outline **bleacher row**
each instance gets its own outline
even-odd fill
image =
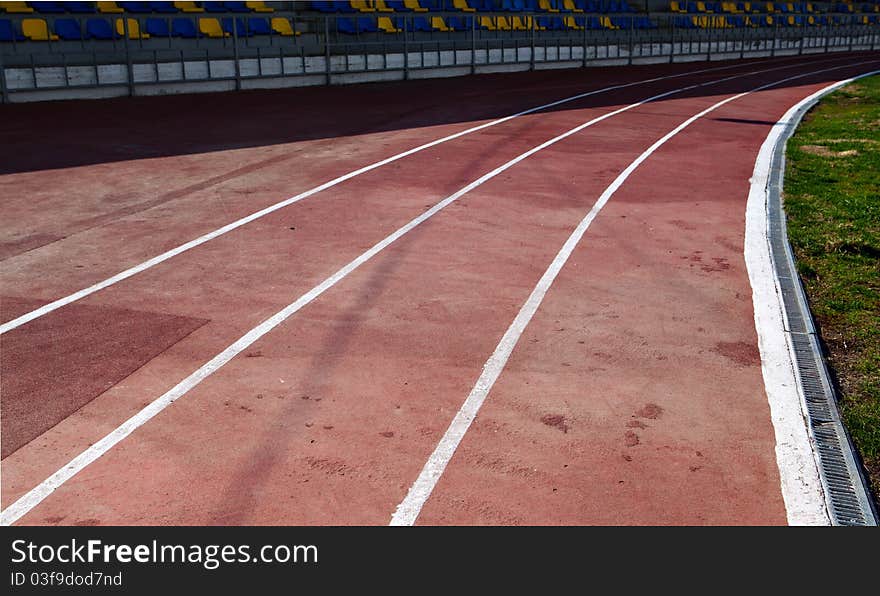
[[[837,26],[849,24],[880,24],[880,3],[870,3],[834,2],[823,5],[807,2],[682,2],[670,1],[670,11],[682,15],[686,14],[691,16],[678,16],[675,20],[675,25],[680,28],[711,28],[774,27]]]
[[[291,16],[260,16],[275,10],[261,2],[0,2],[0,11],[25,17],[17,22],[0,18],[0,42],[75,40],[99,40],[165,38],[210,38],[264,36],[274,35],[290,37],[300,35]],[[334,15],[333,25],[338,33],[359,35],[365,33],[399,34],[406,30],[426,33],[464,31],[475,29],[490,31],[560,31],[654,29],[659,26],[648,15],[638,13],[624,0],[351,0],[347,2],[301,2],[307,11]],[[689,29],[828,26],[851,24],[880,24],[880,3],[833,2],[824,4],[803,2],[673,2],[668,3],[675,27]],[[32,13],[53,15],[50,21],[36,16]],[[135,14],[137,18],[112,16],[123,13]],[[219,13],[215,16],[201,16],[197,13]],[[60,16],[68,13],[79,18]],[[96,15],[85,19],[81,15]]]
[[[52,15],[70,14],[75,15],[109,15],[85,19],[54,17],[51,27],[43,18],[22,18],[20,32],[9,19],[0,19],[0,41],[108,40],[121,39],[127,34],[130,39],[147,39],[151,37],[208,38],[230,37],[234,34],[243,37],[258,35],[277,35],[289,37],[301,34],[294,27],[291,18],[250,16],[245,19],[240,17],[213,17],[171,16],[176,14],[211,13],[246,13],[250,15],[275,12],[263,2],[110,2],[0,2],[0,10],[10,14],[27,15],[34,13]],[[127,12],[146,16],[142,21],[136,18],[110,16]]]

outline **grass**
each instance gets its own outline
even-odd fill
[[[842,416],[867,469],[876,504],[880,491],[880,76],[872,76],[847,86],[823,99],[808,115],[788,144],[784,199],[788,218],[789,236],[814,317],[829,354],[828,364],[837,380]]]

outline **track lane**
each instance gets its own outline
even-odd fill
[[[864,65],[796,87],[770,90],[728,104],[663,147],[620,189],[573,255],[571,265],[563,270],[512,356],[485,405],[418,519],[423,524],[743,524],[783,524],[787,522],[775,452],[776,442],[764,388],[748,279],[743,256],[745,206],[754,159],[771,126],[791,105],[830,83],[873,68]]]
[[[518,184],[523,180],[520,178],[518,178],[516,181],[517,185]],[[542,183],[545,181],[543,180],[536,180],[535,183]],[[664,114],[660,116],[664,116],[669,117],[669,114]],[[552,166],[554,164],[550,163],[552,164],[548,164],[548,167]],[[510,308],[510,304],[506,307],[509,309]],[[652,122],[656,121],[656,119],[652,119]],[[535,222],[533,220],[533,226]],[[307,401],[309,400],[305,400],[303,401]],[[608,140],[611,141],[611,139]],[[534,227],[533,230],[534,232]],[[485,223],[484,221],[483,223]],[[453,235],[454,237],[454,234]],[[448,241],[448,238],[447,239]]]

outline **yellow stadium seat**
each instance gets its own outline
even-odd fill
[[[543,10],[549,12],[556,13],[560,11],[550,4],[549,0],[539,0],[539,7]]]
[[[572,12],[579,13],[583,13],[584,11],[575,5],[573,0],[564,0],[563,4],[566,9]]]
[[[139,24],[137,20],[132,18],[128,18],[127,21],[129,39],[149,39],[149,34],[140,32]],[[115,22],[116,33],[121,36],[125,36],[125,25],[122,18],[117,18]]]
[[[506,17],[498,16],[496,22],[496,26],[498,30],[507,31],[512,30],[512,25],[509,19]]]
[[[21,13],[25,14],[34,12],[33,8],[29,7],[26,2],[22,1],[9,1],[5,2],[0,2],[0,6],[5,12],[10,13]]]
[[[220,22],[215,18],[199,18],[199,29],[200,33],[211,38],[221,38],[230,36],[229,32],[224,32],[221,27]]]
[[[585,27],[578,25],[574,17],[568,16],[563,18],[563,21],[567,28],[573,30],[583,30]]]
[[[454,0],[453,5],[456,8],[461,11],[468,12],[474,12],[477,10],[468,4],[467,0]]]
[[[404,5],[412,11],[417,12],[428,12],[427,8],[421,6],[418,0],[404,0]]]
[[[608,16],[600,16],[599,19],[601,26],[606,29],[615,30],[619,29],[619,27],[613,24]]]
[[[696,2],[696,6],[698,11],[704,13],[710,13],[714,12],[711,9],[707,8],[706,4],[703,2]]]
[[[299,35],[302,33],[294,30],[289,20],[282,17],[275,17],[271,19],[271,27],[274,32],[283,36],[294,36]]]
[[[765,18],[765,22],[767,26],[773,26],[774,24],[774,19],[772,16],[768,15]]]
[[[518,31],[522,31],[529,30],[529,28],[525,21],[528,17],[513,16],[511,19],[511,25],[513,30]]]
[[[385,2],[385,0],[375,0],[375,7],[377,12],[382,12],[391,13],[395,12],[393,8],[389,7]]]
[[[670,1],[670,10],[673,12],[686,13],[686,5],[682,2],[674,1]]]
[[[765,9],[767,13],[774,13],[775,11],[775,6],[773,2],[766,2],[765,5]]]
[[[350,0],[349,3],[351,7],[361,12],[375,12],[375,7],[372,3],[365,0]]]
[[[118,6],[115,1],[98,1],[97,5],[99,12],[104,13],[122,13],[123,9]]]
[[[403,30],[396,28],[390,17],[378,17],[378,25],[379,29],[387,33],[399,33]]]
[[[480,19],[480,25],[488,30],[493,31],[497,30],[497,28],[493,19],[493,18],[485,16],[481,16]]]
[[[58,40],[58,36],[49,32],[46,21],[42,19],[34,18],[27,18],[22,21],[22,32],[28,39],[37,41]]]
[[[265,5],[264,1],[248,1],[245,5],[249,8],[254,12],[263,13],[274,12],[274,9]]]
[[[452,29],[447,26],[443,17],[433,16],[431,19],[431,25],[434,30],[445,31],[452,31]]]

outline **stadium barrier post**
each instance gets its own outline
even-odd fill
[[[124,46],[126,57],[128,90],[129,96],[134,96],[134,84],[132,58],[130,49],[128,15],[127,11],[123,11],[122,15],[123,27]]]
[[[471,75],[475,74],[476,70],[476,35],[477,31],[476,24],[479,17],[475,14],[471,20],[472,27],[471,28]]]
[[[325,70],[326,76],[325,81],[326,85],[331,85],[331,73],[330,52],[329,29],[329,23],[330,15],[324,15],[324,39],[325,61]]]
[[[0,55],[0,103],[8,103],[9,99],[6,80],[5,67],[3,62],[2,55]]]
[[[629,16],[630,24],[628,35],[629,46],[628,57],[628,64],[632,65],[633,61],[634,43],[634,16]]]
[[[408,80],[410,75],[409,70],[409,45],[408,41],[410,28],[409,27],[409,17],[404,15],[404,38],[403,42],[404,64],[404,80]]]
[[[530,28],[530,70],[535,70],[535,36],[536,24],[535,15],[531,13],[530,18],[531,27]],[[586,61],[584,57],[584,65],[586,65]],[[584,56],[586,55],[585,48],[584,49]]]
[[[240,66],[239,61],[239,53],[237,29],[238,17],[233,14],[231,18],[232,26],[233,48],[234,66],[235,90],[240,92],[241,88]]]
[[[589,18],[589,16],[584,16],[584,25],[582,37],[582,43],[583,47],[582,54],[582,65],[585,69],[587,65],[587,33]],[[534,43],[533,45],[533,53],[534,51]]]
[[[669,53],[669,61],[670,63],[674,62],[675,50],[676,25],[675,20],[675,16],[671,20],[670,50]]]

